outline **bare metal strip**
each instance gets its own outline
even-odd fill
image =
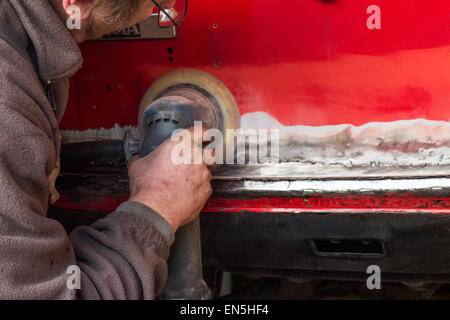
[[[383,193],[404,193],[431,192],[437,194],[450,195],[450,178],[429,178],[427,179],[389,179],[367,180],[319,180],[285,181],[238,181],[222,184],[218,181],[215,182],[218,187],[223,191],[229,193],[277,193],[300,194],[304,195],[311,194],[324,194],[328,193],[337,194],[370,194],[382,192]]]
[[[403,178],[436,177],[450,177],[450,166],[400,167],[393,166],[389,167],[385,166],[365,166],[348,168],[340,165],[319,165],[295,163],[280,163],[278,164],[240,165],[222,165],[214,169],[213,174],[214,178],[218,180],[294,180],[317,179],[350,179]]]

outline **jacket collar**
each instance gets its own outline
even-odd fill
[[[33,44],[37,57],[40,78],[43,82],[64,80],[74,75],[80,68],[82,64],[82,57],[80,49],[63,22],[47,0],[8,0],[17,13],[28,36]]]

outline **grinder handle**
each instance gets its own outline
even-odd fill
[[[194,221],[176,231],[176,240],[173,244],[168,262],[168,281],[160,298],[164,300],[206,300],[212,298],[212,294],[203,278],[201,255],[200,226],[200,219],[198,216]]]

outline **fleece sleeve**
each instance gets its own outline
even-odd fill
[[[127,202],[105,218],[96,222],[92,226],[75,229],[69,237],[60,223],[47,217],[49,190],[49,177],[56,161],[53,133],[39,107],[26,100],[27,109],[0,104],[0,183],[0,299],[152,299],[158,296],[165,284],[167,277],[167,260],[174,235],[170,225],[153,210],[139,203]],[[67,272],[71,266],[77,266],[81,272],[81,287],[78,291],[67,285],[72,275]]]
[[[82,271],[81,289],[78,293],[78,298],[87,299],[155,299],[161,292],[167,279],[167,261],[169,254],[169,248],[174,240],[174,234],[171,227],[161,216],[151,209],[139,203],[130,201],[123,204],[113,213],[89,227],[81,227],[73,231],[71,235],[72,242],[74,247],[78,265]]]

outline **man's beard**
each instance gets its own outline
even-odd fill
[[[122,21],[108,21],[108,23],[101,21],[103,22],[96,21],[95,16],[91,16],[84,22],[84,26],[83,30],[86,40],[94,40],[98,39],[104,35],[105,26],[115,26],[115,28],[109,30],[112,32],[125,29],[128,21],[125,19],[121,19]],[[101,24],[100,26],[97,24]]]
[[[101,36],[98,32],[98,30],[96,33],[96,26],[94,18],[91,16],[83,22],[85,26],[84,29],[85,36],[87,40],[94,40],[100,37]]]

